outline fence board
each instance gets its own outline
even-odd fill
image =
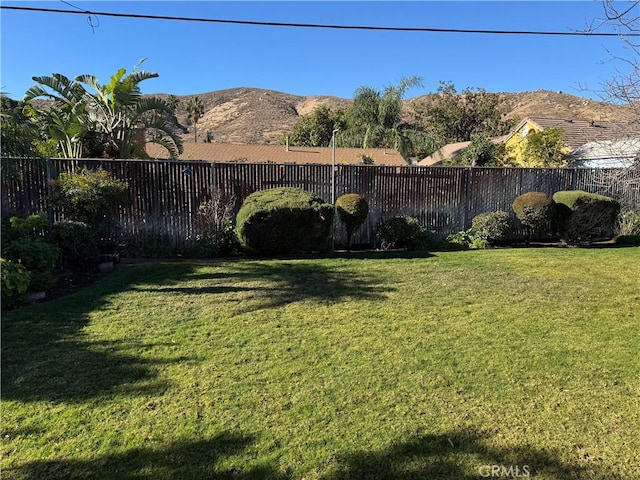
[[[176,249],[192,246],[198,206],[217,194],[233,201],[233,210],[237,211],[246,197],[252,192],[268,188],[288,186],[305,188],[327,201],[331,200],[332,167],[328,165],[217,163],[188,161],[73,159],[2,159],[2,213],[23,215],[44,211],[49,204],[46,162],[50,162],[50,178],[56,178],[62,172],[73,172],[83,168],[103,168],[129,184],[129,198],[112,213],[122,228],[112,232],[113,241],[148,241],[169,244]],[[416,216],[424,226],[443,235],[469,228],[473,216],[486,211],[504,210],[510,212],[515,197],[528,191],[554,192],[569,189],[579,189],[607,194],[635,205],[640,204],[640,178],[631,188],[610,182],[615,170],[589,169],[536,169],[448,167],[403,167],[336,165],[335,170],[335,197],[348,192],[359,193],[368,200],[370,211],[367,221],[354,237],[354,243],[370,244],[374,242],[376,227],[381,220],[397,215]],[[344,232],[336,220],[336,242],[340,244],[346,241]],[[54,219],[62,219],[64,212],[53,211]]]

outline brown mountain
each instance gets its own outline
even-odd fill
[[[333,109],[351,105],[351,100],[328,96],[300,96],[268,90],[249,88],[235,88],[196,95],[178,96],[180,101],[177,111],[178,120],[183,125],[188,125],[186,106],[190,97],[198,96],[205,106],[205,113],[197,124],[198,141],[204,141],[209,130],[213,142],[239,144],[277,144],[281,136],[290,131],[302,116],[309,114],[317,107],[323,105]],[[182,135],[184,142],[194,142],[193,126],[188,126],[189,132]]]
[[[251,144],[276,144],[283,135],[292,129],[301,116],[309,114],[317,107],[323,105],[332,108],[348,107],[352,103],[351,99],[328,96],[298,96],[275,91],[252,88],[235,88],[194,95],[178,96],[180,103],[177,110],[178,121],[189,130],[182,135],[185,142],[194,142],[193,126],[188,126],[186,108],[189,98],[196,96],[201,99],[205,107],[205,114],[197,123],[198,141],[204,141],[208,130],[214,143]],[[499,93],[506,111],[506,118],[557,118],[594,121],[630,122],[635,119],[632,107],[593,100],[564,93],[539,90],[532,92],[510,93]],[[414,102],[428,99],[429,95],[409,99],[404,103],[408,112]]]

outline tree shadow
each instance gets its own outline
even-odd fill
[[[201,480],[285,480],[289,477],[272,465],[266,463],[256,467],[247,468],[237,467],[226,468],[219,466],[222,459],[239,454],[253,442],[253,437],[232,433],[224,433],[211,438],[194,441],[181,441],[161,449],[140,448],[114,454],[100,456],[89,460],[40,460],[3,470],[4,474],[11,478],[19,478],[23,480],[113,480],[170,480],[178,479]]]
[[[478,480],[484,478],[512,478],[527,477],[559,480],[582,479],[623,479],[609,468],[563,461],[559,452],[526,446],[516,447],[497,447],[490,445],[488,434],[472,430],[457,430],[445,434],[417,436],[408,441],[395,444],[386,449],[372,452],[355,452],[337,457],[330,472],[323,476],[321,480],[360,480],[364,479],[391,480],[414,480],[418,479],[441,480]]]
[[[158,365],[182,361],[186,358],[142,358],[128,352],[140,350],[144,346],[121,341],[94,341],[82,330],[89,323],[90,313],[109,306],[111,296],[128,289],[141,280],[162,283],[176,281],[193,271],[194,267],[186,265],[158,265],[153,268],[123,269],[81,292],[49,302],[2,313],[2,398],[23,401],[77,402],[102,395],[149,395],[163,393],[169,385],[157,378]]]
[[[193,263],[151,264],[119,267],[118,271],[84,291],[46,303],[4,313],[2,325],[2,398],[24,401],[76,402],[102,395],[145,395],[162,394],[169,386],[166,381],[158,379],[158,366],[186,360],[183,358],[143,358],[132,353],[146,346],[117,341],[95,341],[83,332],[92,312],[110,308],[111,297],[129,289],[141,291],[196,295],[216,295],[244,290],[248,301],[241,302],[238,312],[277,307],[300,301],[309,300],[331,304],[354,298],[372,300],[383,299],[390,288],[383,285],[383,280],[369,274],[360,275],[336,265],[330,266],[312,261],[249,261],[228,262],[221,271],[199,272],[201,265]]]
[[[273,282],[271,286],[256,291],[258,301],[258,308],[277,307],[297,302],[310,300],[322,304],[333,304],[353,299],[364,300],[383,300],[388,292],[393,290],[379,278],[369,273],[355,272],[344,269],[338,265],[334,266],[321,265],[315,262],[282,261],[271,263],[247,263],[238,265],[241,275],[250,281],[254,279],[267,279]]]
[[[236,292],[245,292],[246,296],[240,310],[246,312],[269,308],[275,308],[301,301],[309,300],[325,304],[332,304],[355,298],[362,300],[381,300],[393,289],[384,283],[382,279],[370,274],[355,273],[338,266],[329,266],[316,262],[297,259],[274,261],[238,261],[225,265],[225,273],[197,274],[190,275],[182,280],[197,281],[197,286],[182,286],[180,282],[170,285],[161,285],[136,289],[140,291],[195,295],[212,294],[212,295]]]

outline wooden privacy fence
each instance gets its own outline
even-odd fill
[[[197,209],[205,201],[218,195],[233,200],[234,212],[239,209],[245,197],[254,191],[283,186],[299,187],[315,193],[327,202],[331,201],[332,165],[217,163],[192,161],[64,159],[2,159],[2,212],[23,215],[47,210],[49,192],[48,179],[54,179],[62,172],[72,172],[86,166],[91,169],[102,168],[129,184],[129,198],[113,214],[120,226],[112,232],[112,240],[123,242],[148,239],[167,243],[176,248],[188,248],[194,243]],[[337,165],[335,171],[335,196],[350,192],[358,193],[367,199],[370,209],[368,219],[354,239],[356,243],[373,244],[378,221],[397,215],[410,215],[418,218],[424,226],[442,236],[468,228],[474,216],[485,211],[503,210],[509,212],[516,196],[529,191],[539,191],[551,194],[560,190],[579,189],[640,200],[640,189],[614,191],[606,186],[607,169],[552,169],[437,167],[400,167]],[[336,241],[339,245],[345,241],[344,232],[336,221]],[[62,218],[63,212],[52,212],[54,219]]]

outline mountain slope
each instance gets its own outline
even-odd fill
[[[181,124],[187,125],[186,105],[190,97],[196,96],[201,99],[205,107],[205,114],[197,123],[198,141],[204,141],[209,130],[213,142],[220,143],[251,144],[276,144],[283,135],[290,131],[303,115],[309,114],[317,107],[323,105],[333,109],[349,107],[353,100],[329,96],[299,96],[275,91],[252,88],[234,88],[195,95],[178,96],[180,103],[177,110],[177,115]],[[634,119],[634,113],[631,107],[592,100],[564,93],[540,90],[532,92],[510,93],[499,93],[506,111],[505,118],[557,118],[594,121],[630,122]],[[409,112],[415,102],[428,100],[432,94],[409,99],[405,103],[405,109]],[[187,126],[189,132],[182,135],[185,142],[194,142],[193,126]]]

